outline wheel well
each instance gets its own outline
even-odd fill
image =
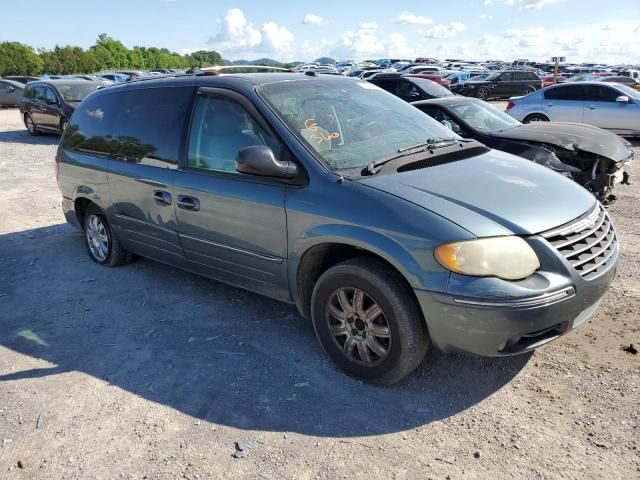
[[[398,272],[396,268],[385,259],[374,253],[364,249],[347,244],[333,243],[327,243],[314,246],[305,253],[299,262],[297,274],[297,295],[296,302],[299,310],[303,317],[310,318],[311,303],[311,299],[314,287],[319,277],[327,270],[333,266],[346,260],[357,257],[366,257],[375,259],[384,263],[399,274],[411,295],[415,297],[413,290],[404,276]]]
[[[527,115],[523,120],[523,122],[525,122],[529,119],[533,117],[541,117],[547,119],[548,122],[549,118],[545,115],[541,113],[534,113]]]
[[[74,205],[74,209],[79,222],[81,227],[83,226],[85,213],[87,209],[90,205],[95,205],[92,201],[85,198],[80,197],[75,200]]]

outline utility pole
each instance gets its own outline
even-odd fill
[[[566,61],[566,57],[552,57],[552,62],[554,62],[554,70],[553,81],[554,85],[558,83],[558,78],[559,64],[560,62],[564,62]]]

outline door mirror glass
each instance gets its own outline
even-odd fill
[[[53,104],[57,104],[57,100],[55,99],[50,98],[46,98],[46,103],[50,105]]]
[[[629,103],[630,100],[628,96],[626,96],[622,95],[624,96],[619,96],[616,98],[616,102],[623,103]]]
[[[273,151],[269,147],[261,145],[256,145],[243,148],[239,150],[235,162],[236,170],[241,173],[245,174],[281,178],[292,179],[296,177],[297,173],[297,167],[295,163],[288,161],[280,161],[275,158]]]

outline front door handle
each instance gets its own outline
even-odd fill
[[[594,105],[589,105],[588,108],[592,110],[596,109],[596,106]]]
[[[179,195],[177,202],[178,207],[184,209],[188,210],[197,211],[200,209],[200,202],[197,198],[189,196],[183,195]]]
[[[166,205],[171,205],[172,201],[172,198],[170,193],[166,191],[158,190],[154,190],[154,200],[159,203]]]

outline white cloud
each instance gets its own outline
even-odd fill
[[[303,20],[303,24],[320,25],[326,25],[327,23],[324,17],[315,14],[309,13],[310,14],[306,14]]]
[[[292,57],[294,41],[294,34],[284,27],[272,21],[265,22],[259,30],[248,21],[240,8],[229,9],[221,23],[221,31],[209,40],[212,47],[218,50],[224,55],[247,54],[253,53],[275,55],[286,60]]]
[[[274,21],[270,21],[263,24],[262,29],[263,36],[262,41],[262,46],[267,47],[268,51],[280,52],[280,55],[290,56],[293,48],[294,36],[292,33],[283,26],[279,26]]]
[[[490,45],[495,43],[497,38],[496,36],[489,34],[484,34],[483,37],[478,40],[478,44],[482,46]]]
[[[485,14],[480,14],[478,17],[478,18],[486,20],[492,20],[494,16]]]
[[[377,30],[379,27],[376,21],[368,21],[366,22],[361,22],[359,25],[359,29],[364,30]]]
[[[413,14],[407,11],[404,11],[398,15],[395,20],[395,23],[400,24],[421,25],[425,25],[433,23],[433,20],[430,18]]]
[[[454,36],[462,32],[468,28],[464,24],[460,22],[455,21],[448,24],[438,24],[428,29],[424,32],[424,36],[428,38],[449,38]]]
[[[484,0],[484,5],[489,6],[493,5],[510,6],[519,6],[520,9],[540,9],[548,5],[555,4],[566,0]]]

